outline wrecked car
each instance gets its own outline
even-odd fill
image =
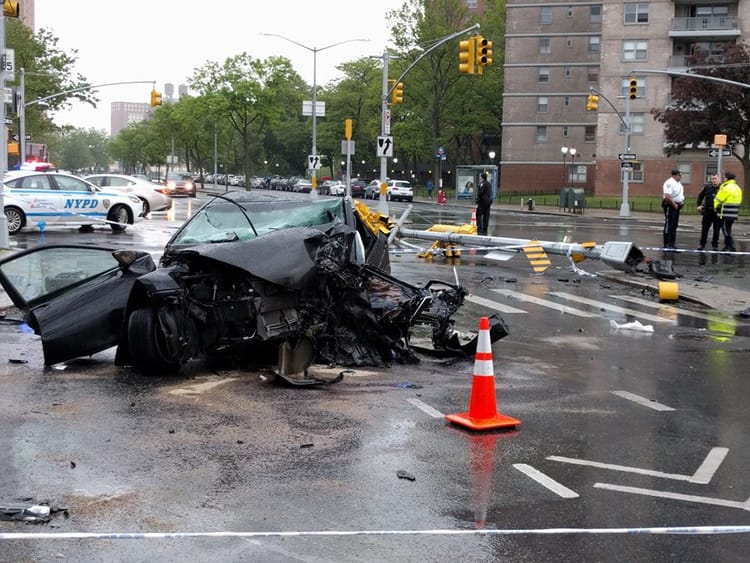
[[[244,191],[227,193],[210,200],[170,238],[157,267],[151,255],[142,251],[78,245],[47,245],[20,252],[0,261],[0,282],[29,325],[41,338],[47,366],[117,346],[115,364],[129,365],[144,373],[175,373],[194,359],[235,358],[247,365],[277,365],[277,373],[285,377],[304,371],[314,361],[344,366],[387,366],[394,362],[417,362],[410,340],[413,327],[428,327],[434,350],[470,354],[477,340],[460,343],[451,317],[463,303],[466,292],[460,285],[431,280],[420,288],[391,276],[387,249],[388,221],[348,198],[317,198],[288,192]],[[508,333],[501,319],[495,317],[491,337],[496,340]]]

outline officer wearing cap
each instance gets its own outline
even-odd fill
[[[662,206],[665,218],[663,233],[663,247],[669,249],[676,249],[676,235],[679,222],[680,211],[685,201],[684,188],[681,182],[681,171],[677,169],[672,169],[670,178],[663,183],[663,197]]]

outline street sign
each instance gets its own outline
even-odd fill
[[[632,153],[622,153],[618,154],[618,159],[622,161],[633,161],[637,159],[637,155]]]
[[[621,162],[621,166],[620,164],[621,169],[626,170],[630,170],[633,168],[633,164],[630,162]]]
[[[5,48],[3,53],[0,57],[0,71],[11,73],[15,72],[15,50],[13,49]]]
[[[313,105],[312,101],[302,101],[302,116],[312,116],[313,112]],[[316,117],[325,117],[325,102],[319,101],[316,100],[315,107],[315,111]]]
[[[379,136],[377,142],[377,157],[393,157],[393,137],[389,136]]]
[[[313,170],[317,170],[321,168],[321,159],[319,155],[309,155],[308,158],[308,169]]]
[[[384,119],[384,131],[383,131],[385,135],[390,135],[391,131],[391,114],[390,110],[387,109],[385,112]]]
[[[344,155],[348,154],[352,155],[356,154],[355,151],[355,141],[351,140],[350,141],[344,140],[341,143],[341,154]]]
[[[709,157],[713,158],[717,158],[719,155],[719,149],[710,149],[708,152]],[[731,156],[731,150],[729,149],[721,149],[721,156]]]

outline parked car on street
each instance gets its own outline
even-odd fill
[[[367,185],[367,181],[359,178],[355,178],[351,180],[350,186],[351,192],[351,197],[355,198],[364,197],[365,193],[365,189]]]
[[[190,174],[178,172],[168,172],[163,182],[167,189],[167,193],[171,196],[184,195],[191,197],[196,197],[196,186]]]
[[[293,383],[308,384],[320,381],[308,378],[306,368],[314,361],[345,366],[384,366],[417,360],[409,339],[412,327],[423,326],[431,333],[435,353],[467,356],[476,352],[476,337],[466,344],[453,329],[452,315],[460,308],[467,293],[462,286],[432,280],[419,287],[390,276],[386,232],[347,198],[311,198],[299,194],[257,190],[228,192],[207,202],[168,241],[158,268],[147,251],[76,245],[37,246],[0,259],[0,283],[29,325],[41,338],[45,362],[49,366],[116,346],[115,364],[130,365],[144,373],[176,372],[197,359],[228,360],[260,366],[277,364],[275,373]],[[508,334],[499,318],[490,334],[496,339]]]
[[[155,184],[149,180],[145,180],[132,176],[116,174],[95,174],[84,177],[84,179],[102,188],[109,189],[120,192],[126,193],[130,193],[139,197],[143,203],[144,215],[154,212],[165,211],[172,208],[172,200],[170,196],[165,193],[166,191],[164,187]]]
[[[142,220],[144,214],[143,203],[137,196],[99,187],[87,181],[72,175],[54,172],[10,171],[6,174],[3,188],[4,198],[4,210],[7,220],[9,234],[14,235],[26,227],[38,227],[42,229],[48,226],[69,225],[89,228],[96,224],[108,225],[114,231],[123,231],[129,225]]]
[[[345,184],[341,181],[335,180],[325,180],[321,185],[318,192],[322,195],[342,196],[346,194],[346,188]]]
[[[294,179],[291,185],[291,191],[303,193],[310,193],[312,190],[312,184],[311,180],[304,178],[299,177]]]
[[[413,202],[413,189],[411,184],[409,181],[401,180],[389,180],[386,182],[387,186],[387,201],[404,201]]]
[[[381,183],[379,179],[374,179],[366,186],[364,194],[364,199],[379,199],[380,195],[380,185]]]

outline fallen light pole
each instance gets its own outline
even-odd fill
[[[603,244],[589,243],[568,243],[490,236],[482,236],[458,233],[407,229],[399,228],[399,235],[406,238],[472,246],[492,247],[505,252],[518,253],[531,244],[540,246],[549,254],[602,260],[606,264],[617,270],[633,273],[636,267],[644,261],[644,254],[631,242],[611,241]]]

